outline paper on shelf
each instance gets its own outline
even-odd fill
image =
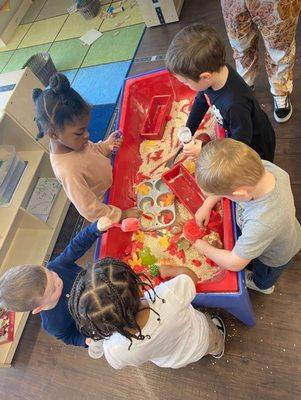
[[[49,215],[52,207],[57,196],[60,190],[60,184],[56,178],[48,178],[40,177],[30,199],[27,208],[29,212],[46,222]]]

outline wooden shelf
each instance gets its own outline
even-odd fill
[[[29,313],[25,312],[27,313],[16,313],[15,316],[14,334],[14,338],[13,342],[7,343],[0,346],[0,367],[11,367],[11,363],[17,347],[27,320]]]
[[[26,151],[22,152],[17,152],[23,160],[28,162],[18,185],[11,201],[8,207],[0,207],[1,234],[0,235],[0,248],[5,245],[5,241],[7,240],[10,228],[14,223],[20,207],[29,189],[33,179],[37,172],[44,155],[44,151]],[[1,262],[1,256],[0,259]]]
[[[32,3],[32,0],[10,0],[10,10],[6,12],[0,13],[0,47],[3,47],[3,51],[6,45],[8,44],[18,26]]]
[[[24,264],[35,264],[42,265],[49,260],[51,254],[70,203],[62,188],[58,194],[51,209],[50,214],[46,222],[39,219],[26,209],[29,200],[40,177],[54,177],[50,162],[47,143],[36,143],[35,138],[37,129],[34,122],[34,108],[31,96],[32,88],[43,86],[27,67],[25,70],[0,75],[0,86],[13,85],[9,91],[0,93],[0,144],[6,144],[13,145],[20,156],[27,164],[10,203],[7,207],[0,207],[0,276],[11,267]],[[16,313],[14,338],[13,342],[0,346],[0,366],[10,366],[29,313]]]

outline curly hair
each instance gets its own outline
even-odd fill
[[[148,282],[144,282],[127,264],[118,259],[110,257],[107,257],[89,266],[84,270],[80,272],[75,281],[72,288],[69,299],[69,310],[76,323],[79,330],[83,335],[94,340],[99,340],[110,337],[113,333],[118,332],[130,340],[129,350],[133,342],[132,339],[143,340],[151,337],[148,335],[143,335],[140,327],[137,322],[136,318],[139,311],[146,309],[152,310],[158,317],[158,321],[160,321],[160,316],[155,310],[150,307],[145,307],[141,308],[141,295],[143,290],[148,290],[148,295],[151,302],[154,303],[157,295],[148,278],[144,275]],[[132,334],[131,330],[137,332]],[[164,302],[164,299],[159,298]]]
[[[51,128],[57,130],[63,129],[65,125],[77,119],[82,118],[90,113],[90,107],[80,95],[80,94],[70,87],[70,84],[66,76],[60,73],[56,73],[50,78],[49,85],[51,87],[43,91],[39,88],[33,89],[32,96],[35,106],[35,120],[39,130],[39,132],[36,138],[37,140],[43,137],[47,130]]]

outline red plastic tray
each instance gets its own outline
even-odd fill
[[[183,164],[179,163],[167,172],[162,175],[162,181],[166,183],[173,192],[192,215],[194,216],[196,212],[202,205],[204,201],[204,197],[200,189],[195,180],[188,170],[184,166]]]
[[[172,105],[173,100],[171,95],[157,95],[152,97],[148,113],[143,123],[142,130],[140,135],[146,139],[156,140],[160,140],[162,138],[167,121],[167,118],[170,112]]]

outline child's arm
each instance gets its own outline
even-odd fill
[[[195,284],[197,283],[199,279],[195,273],[190,269],[186,267],[160,265],[158,268],[160,274],[163,279],[169,278],[173,278],[179,275],[183,274],[187,275],[192,279]]]
[[[53,336],[57,339],[63,341],[65,344],[70,345],[86,347],[86,337],[81,334],[78,330],[74,321],[69,326],[64,329],[58,330],[54,328],[50,328],[42,323],[43,328],[49,335]]]
[[[207,226],[209,222],[210,216],[211,211],[215,206],[222,198],[221,196],[213,196],[209,195],[205,200],[203,204],[197,211],[195,215],[195,219],[198,225],[201,227]]]
[[[97,222],[96,222],[89,225],[78,233],[71,241],[62,253],[52,261],[50,263],[50,267],[52,263],[58,264],[71,265],[86,253],[91,247],[99,236],[101,234],[97,228]]]
[[[233,250],[231,251],[217,248],[212,246],[204,240],[198,239],[193,245],[200,254],[205,256],[213,261],[219,266],[224,269],[232,271],[239,271],[243,269],[252,259],[245,259],[237,256]]]
[[[69,345],[86,347],[86,337],[81,334],[77,329],[75,323],[74,323],[72,327],[70,327],[69,331],[64,332],[60,333],[56,333],[54,336],[59,340],[63,341],[65,344]]]
[[[194,134],[198,128],[206,113],[209,107],[206,99],[203,93],[204,92],[199,92],[196,96],[189,115],[186,125],[191,130],[192,134]]]

